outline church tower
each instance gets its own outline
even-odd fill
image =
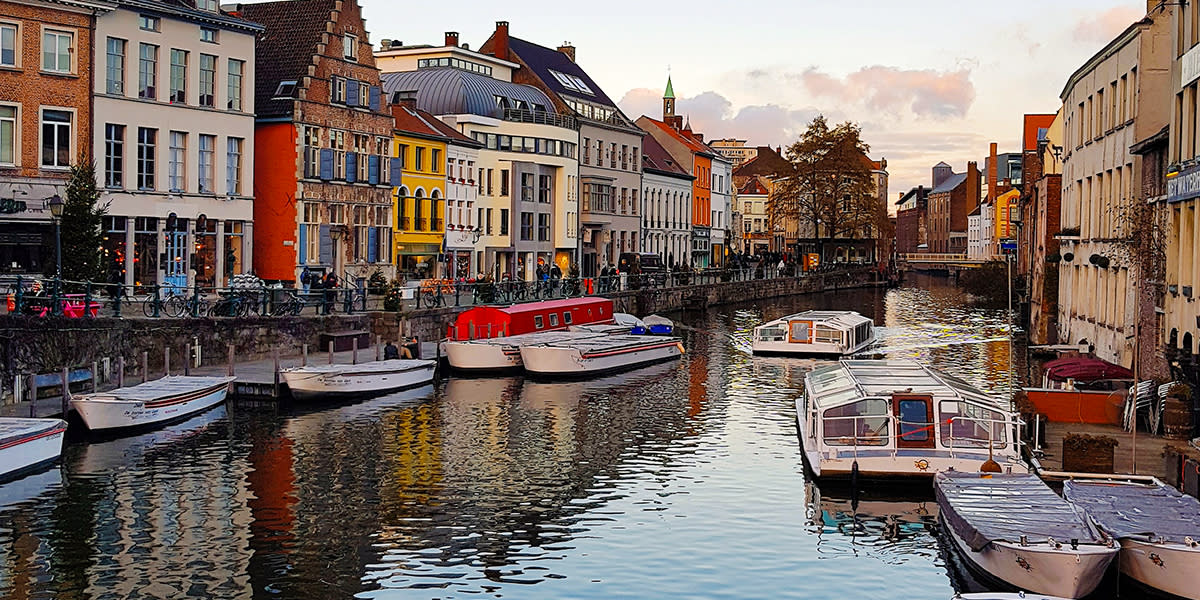
[[[669,75],[663,98],[663,121],[669,123],[675,115],[675,96],[673,90],[672,82]]]

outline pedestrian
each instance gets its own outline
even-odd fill
[[[390,340],[384,347],[384,360],[392,360],[400,358],[400,352],[397,346]]]
[[[304,294],[308,294],[313,282],[313,272],[305,265],[300,276],[300,281],[302,288]]]

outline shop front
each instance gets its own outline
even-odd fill
[[[440,245],[428,243],[397,243],[396,250],[398,273],[403,277],[409,279],[421,279],[441,277],[442,271],[438,260],[440,256]]]
[[[711,243],[710,240],[710,229],[706,227],[693,227],[692,234],[692,267],[698,269],[707,268],[710,264]]]
[[[467,228],[456,229],[447,229],[445,235],[445,247],[446,269],[449,276],[456,279],[466,279],[473,278],[481,271],[473,259],[474,253],[474,242],[478,240],[479,232]]]
[[[5,194],[4,186],[0,185],[0,274],[11,275],[32,275],[41,276],[52,273],[55,264],[54,229],[51,215],[47,202],[56,192],[52,186],[11,186]]]

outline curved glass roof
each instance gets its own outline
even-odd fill
[[[519,108],[522,103],[530,110],[537,109],[551,114],[555,113],[554,106],[548,96],[540,90],[531,86],[516,84],[456,68],[446,67],[442,68],[427,68],[411,71],[381,74],[383,88],[389,99],[394,92],[416,92],[417,108],[436,115],[469,114],[492,117],[498,116],[498,97],[506,99],[510,108]]]

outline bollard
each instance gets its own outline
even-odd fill
[[[192,352],[192,345],[188,342],[185,346],[185,351],[183,359],[184,375],[189,377],[190,373],[190,369]]]
[[[352,338],[352,364],[358,364],[358,337],[357,335]]]
[[[142,356],[142,377],[143,383],[148,381],[148,351],[143,351]]]
[[[164,347],[164,377],[170,375],[170,361],[171,349],[169,345]]]
[[[70,391],[69,386],[69,369],[65,367],[62,369],[61,386],[61,414],[63,419],[66,419],[69,412]]]
[[[91,365],[91,383],[92,381],[91,392],[95,394],[98,390],[98,365],[96,361],[93,361]]]
[[[116,383],[118,388],[124,387],[125,365],[125,361],[123,355],[117,357],[117,376]]]
[[[227,344],[227,376],[231,377],[235,376],[235,344]]]
[[[308,366],[308,356],[309,344],[302,344],[302,366]]]
[[[328,364],[333,364],[334,356],[334,343],[331,339],[328,344]]]
[[[376,337],[376,344],[375,342],[376,353],[375,360],[378,361],[382,360],[382,342],[381,340],[382,336],[377,334]]]
[[[273,352],[273,360],[274,366],[273,370],[274,374],[274,380],[273,397],[277,399],[280,397],[280,387],[281,375],[279,351],[276,348]]]
[[[29,387],[30,415],[31,418],[37,418],[36,409],[36,403],[38,399],[36,374],[30,373],[28,377]]]

